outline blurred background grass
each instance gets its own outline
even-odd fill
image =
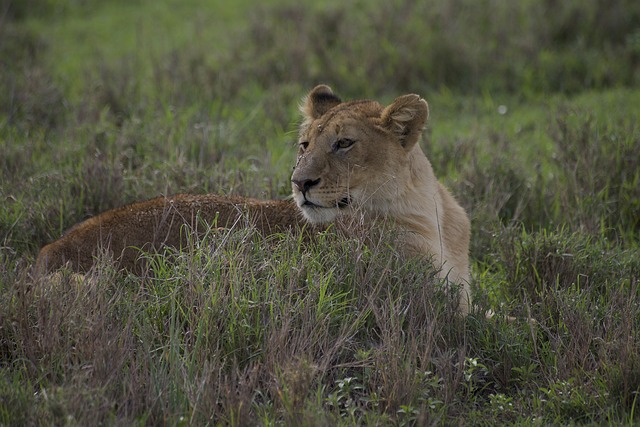
[[[573,93],[585,90],[630,86],[638,83],[638,60],[640,54],[639,5],[631,0],[608,2],[602,0],[555,2],[524,1],[507,4],[495,1],[439,1],[421,2],[405,0],[382,2],[295,2],[279,0],[258,3],[245,0],[234,2],[54,1],[32,0],[24,2],[9,2],[6,20],[24,21],[51,46],[45,61],[66,91],[81,92],[88,82],[78,77],[96,69],[96,62],[112,62],[134,55],[138,76],[150,78],[159,61],[179,61],[193,72],[204,72],[209,79],[191,82],[208,86],[222,83],[228,94],[235,94],[245,88],[249,80],[262,88],[294,83],[307,87],[318,81],[331,81],[349,96],[375,95],[445,88],[465,93],[479,93],[496,90],[525,95],[553,92]]]

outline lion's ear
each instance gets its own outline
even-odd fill
[[[342,102],[340,98],[335,95],[329,86],[323,85],[318,85],[303,99],[301,106],[301,111],[307,120],[314,120],[322,116],[329,110]]]
[[[419,139],[429,115],[429,110],[427,102],[414,94],[410,94],[399,97],[390,105],[384,109],[381,116],[382,124],[399,138],[403,147],[407,150],[411,149]]]

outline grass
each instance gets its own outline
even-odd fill
[[[249,2],[199,4],[192,2],[78,2],[37,0],[29,7],[10,1],[0,20],[0,339],[0,425],[168,424],[173,425],[579,425],[637,425],[640,385],[640,245],[640,122],[638,25],[640,14],[636,2],[566,2],[557,10],[539,2],[432,2],[423,6],[410,1],[309,4],[280,1],[256,6]],[[288,196],[299,98],[318,82],[329,83],[346,98],[375,97],[386,103],[402,93],[418,92],[430,101],[431,117],[423,145],[439,177],[451,188],[473,219],[472,258],[477,311],[467,319],[456,318],[430,267],[400,260],[383,237],[369,243],[331,231],[308,243],[295,232],[263,237],[249,227],[211,231],[184,250],[152,255],[149,276],[122,276],[103,258],[89,274],[80,278],[64,271],[52,278],[33,278],[30,270],[39,248],[85,217],[139,199],[178,192],[238,194],[278,199]],[[504,315],[535,318],[536,323],[508,322]],[[499,314],[489,321],[481,314],[489,307]]]

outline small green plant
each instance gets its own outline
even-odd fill
[[[334,392],[329,394],[326,398],[327,405],[333,409],[338,410],[341,416],[353,420],[357,419],[358,412],[360,412],[363,400],[364,388],[355,377],[348,377],[336,381],[336,388]]]
[[[502,417],[506,414],[511,414],[515,413],[513,401],[514,399],[502,393],[495,394],[489,394],[489,400],[491,408],[496,417]]]

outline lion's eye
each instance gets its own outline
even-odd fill
[[[339,149],[345,149],[353,145],[355,142],[354,140],[346,138],[343,138],[334,143],[334,151],[336,151]]]
[[[299,148],[303,151],[304,151],[308,148],[309,144],[309,142],[307,141],[303,141],[299,143]]]

